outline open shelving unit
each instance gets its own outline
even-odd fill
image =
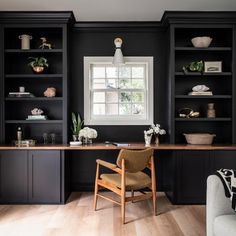
[[[171,94],[171,116],[170,120],[171,132],[171,143],[186,143],[183,133],[214,133],[216,136],[214,143],[234,143],[234,111],[233,106],[234,102],[234,67],[233,69],[234,59],[233,55],[234,47],[233,37],[234,37],[232,25],[223,25],[225,26],[195,23],[190,28],[188,24],[179,24],[171,27],[170,32],[170,52],[171,68],[170,72]],[[222,61],[222,72],[218,73],[192,72],[184,73],[182,67],[194,61],[200,60],[207,61]],[[211,45],[207,48],[194,48],[191,42],[191,39],[198,36],[209,36],[213,39]],[[200,96],[188,95],[194,86],[205,84],[214,94],[210,96]],[[178,111],[183,108],[190,108],[201,113],[198,118],[179,118]],[[207,103],[214,103],[216,112],[216,118],[207,118]]]
[[[22,128],[24,139],[34,139],[39,143],[43,143],[43,134],[46,133],[50,134],[55,132],[56,138],[56,143],[67,143],[67,83],[68,71],[67,67],[68,49],[67,41],[69,24],[73,17],[70,12],[60,13],[53,13],[42,15],[35,13],[30,15],[32,21],[26,21],[27,13],[22,12],[18,14],[16,19],[11,20],[11,12],[9,16],[10,23],[5,23],[2,29],[3,41],[3,62],[1,85],[2,109],[3,113],[2,118],[2,126],[3,130],[1,134],[1,142],[7,144],[11,144],[13,140],[16,140],[16,132],[18,127]],[[29,61],[29,57],[39,57],[42,56],[48,59],[49,67],[43,73],[37,74],[33,73],[31,69],[28,65]],[[40,108],[48,118],[47,120],[27,120],[28,116],[34,108]],[[32,93],[35,97],[8,97],[9,92],[18,92],[20,86],[24,86],[26,92]],[[32,36],[32,40],[30,40],[30,49],[27,50],[21,49],[21,41],[18,36],[23,34],[27,34]],[[46,37],[48,42],[52,43],[52,49],[42,49],[38,47],[41,45],[40,37]],[[52,87],[56,88],[56,97],[45,97],[43,93],[48,87]]]

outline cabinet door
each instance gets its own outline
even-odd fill
[[[0,154],[0,196],[1,202],[6,203],[23,203],[27,202],[27,178],[28,174],[27,167],[27,151],[22,151],[16,150],[18,151],[1,151]]]
[[[61,186],[61,158],[60,151],[30,151],[29,154],[29,201],[32,203],[60,203],[61,197],[61,190],[60,192]]]
[[[211,174],[214,174],[216,170],[218,170],[222,168],[231,169],[236,169],[236,151],[215,151],[214,154],[213,168],[211,172]]]
[[[206,181],[210,170],[209,165],[210,167],[210,153],[206,151],[183,151],[178,153],[176,157],[177,159],[177,183],[176,187],[178,203],[190,204],[193,203],[205,203],[206,195]]]

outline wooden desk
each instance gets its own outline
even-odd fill
[[[111,144],[107,145],[103,143],[96,143],[91,145],[83,146],[55,145],[37,145],[33,147],[19,147],[3,145],[0,146],[0,202],[4,204],[9,203],[65,203],[71,191],[93,191],[96,160],[96,158],[101,158],[107,161],[115,162],[118,151],[122,148],[134,149],[139,150],[145,148],[144,143],[132,143],[127,147],[118,147]],[[178,204],[205,203],[205,198],[206,182],[207,176],[213,173],[220,168],[231,168],[236,169],[236,145],[182,145],[163,144],[150,146],[155,149],[155,157],[157,180],[157,187],[158,191],[165,191],[173,203]]]
[[[87,145],[73,146],[61,144],[55,145],[38,145],[31,147],[22,147],[6,145],[0,145],[0,150],[62,150],[60,151],[67,150],[112,150],[129,149],[133,149],[137,150],[146,148],[144,144],[145,143],[128,143],[131,144],[127,147],[121,147],[123,146],[118,147],[112,144],[97,143],[93,143],[95,144]],[[156,150],[206,150],[208,151],[212,150],[236,150],[236,145],[194,145],[172,144],[163,144],[157,145],[153,144],[150,147],[154,148]]]

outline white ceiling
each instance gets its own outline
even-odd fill
[[[159,21],[161,18],[165,10],[198,11],[232,11],[236,10],[236,0],[50,0],[0,0],[0,10],[3,11],[7,10],[9,11],[13,11],[17,10],[22,11],[64,11],[70,10],[74,12],[77,21]]]

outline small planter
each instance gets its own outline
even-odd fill
[[[33,72],[38,73],[42,73],[43,72],[45,68],[40,66],[34,66],[36,67],[32,67]]]

